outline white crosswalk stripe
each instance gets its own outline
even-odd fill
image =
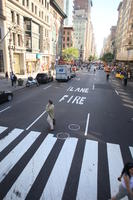
[[[39,135],[41,133],[37,132],[33,132],[33,131],[29,133],[15,148],[0,162],[0,183],[4,178],[14,166],[19,160],[23,155],[29,148]]]
[[[133,159],[133,147],[129,147],[132,157]]]
[[[67,179],[71,164],[72,160],[75,150],[77,142],[77,139],[76,139],[71,138],[66,140],[64,145],[63,146],[58,158],[56,162],[52,172],[49,178],[49,179],[40,199],[41,200],[54,200],[56,199],[61,200],[62,196],[65,186]]]
[[[120,173],[122,170],[124,164],[123,163],[123,162],[120,150],[120,146],[116,144],[111,144],[107,143],[107,152],[108,156],[109,172],[110,184],[111,192],[111,196],[114,196],[118,191],[119,183],[117,179],[120,175]],[[126,198],[124,198],[124,200],[128,199]]]
[[[4,197],[5,200],[9,200],[26,199],[26,198],[37,178],[48,157],[54,146],[56,146],[58,139],[51,134],[48,134],[42,142],[27,164],[12,184],[8,191],[5,192]],[[72,165],[75,155],[77,146],[80,139],[74,138],[67,138],[64,143],[54,164],[47,181],[45,185],[40,194],[42,200],[54,200],[56,199],[61,200],[63,196]],[[77,185],[76,200],[97,200],[98,196],[98,167],[102,161],[98,160],[98,142],[90,140],[86,140],[85,143],[82,161],[79,177]],[[2,183],[7,176],[10,176],[9,172],[11,171],[30,148],[33,144],[34,146],[36,141],[41,136],[41,132],[30,131],[24,138],[1,160],[0,165],[0,183]],[[108,163],[109,183],[110,187],[111,195],[112,196],[118,192],[119,183],[117,179],[120,174],[124,164],[123,165],[122,153],[120,149],[120,145],[116,144],[107,143],[107,157],[106,159]],[[5,148],[19,136],[24,130],[20,129],[14,129],[6,136],[0,140],[0,154],[3,154],[2,150]],[[129,149],[133,158],[133,147],[130,146]],[[1,132],[7,129],[7,127],[3,127],[3,129],[1,125],[0,130]],[[127,200],[127,198],[122,199]]]
[[[86,141],[86,144],[84,154],[81,171],[79,182],[78,190],[77,195],[77,200],[86,200],[86,196],[89,199],[97,200],[97,189],[96,191],[97,185],[97,173],[98,155],[98,146],[97,142],[91,141]],[[92,153],[93,151],[93,155]]]
[[[0,134],[6,130],[8,128],[6,127],[0,126]]]
[[[21,134],[24,130],[16,128],[14,129],[4,138],[0,140],[0,152],[7,146],[16,138]]]
[[[56,141],[56,139],[51,136],[53,135],[48,135],[44,142],[42,144],[37,151],[26,167],[22,172],[21,174],[13,185],[11,189],[9,191],[5,198],[6,199],[10,199],[15,200],[19,199],[20,200],[20,197],[18,196],[16,196],[15,191],[20,193],[21,195],[21,199],[25,199],[27,194],[31,187],[39,172],[49,154],[53,146]]]

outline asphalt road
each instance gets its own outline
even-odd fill
[[[25,88],[15,92],[13,102],[0,105],[0,162],[0,199],[23,199],[72,200],[106,200],[117,192],[119,183],[117,179],[125,162],[132,160],[133,152],[133,94],[131,89],[123,86],[121,82],[110,77],[109,81],[106,81],[106,75],[103,70],[98,70],[94,74],[93,67],[89,72],[85,69],[78,72],[76,77],[67,82],[53,82],[41,85],[38,87]],[[47,115],[45,111],[45,107],[49,99],[53,100],[55,107],[56,126],[54,131],[50,133],[46,119]]]

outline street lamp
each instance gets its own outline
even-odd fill
[[[12,49],[14,49],[12,45],[12,31],[16,29],[16,24],[12,25],[14,26],[8,28],[8,32],[6,34],[3,38],[4,39],[0,40],[0,44],[2,44],[2,43],[8,35],[9,34],[10,34],[9,41],[9,45],[8,46],[9,52],[10,66],[11,72],[13,71],[13,67],[12,63],[13,65],[12,56]]]

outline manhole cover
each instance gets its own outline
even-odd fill
[[[70,137],[69,133],[63,132],[61,132],[57,134],[57,139],[61,139],[64,140]]]
[[[77,124],[71,124],[67,127],[71,130],[78,131],[80,128],[81,127]]]

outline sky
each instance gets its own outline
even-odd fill
[[[93,6],[91,10],[91,20],[93,25],[95,38],[97,52],[99,56],[101,51],[101,50],[103,46],[103,42],[104,38],[105,38],[110,34],[110,30],[111,26],[113,26],[117,25],[118,15],[118,11],[117,11],[119,4],[122,0],[92,0],[93,4]]]

